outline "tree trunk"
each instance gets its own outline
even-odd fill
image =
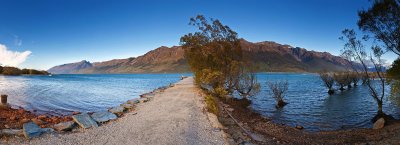
[[[379,101],[377,102],[378,104],[378,115],[383,115],[384,114],[383,111],[382,107],[383,105],[383,101]]]
[[[328,92],[329,96],[330,95],[334,94],[334,90],[333,89],[329,89]]]

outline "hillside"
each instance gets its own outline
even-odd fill
[[[343,70],[347,64],[345,60],[340,57],[332,55],[326,52],[321,52],[309,51],[303,48],[293,47],[288,45],[284,45],[268,41],[253,43],[242,39],[241,42],[244,53],[255,65],[258,71],[287,72],[314,72],[324,70]],[[76,73],[80,74],[85,73],[162,73],[185,72],[189,72],[190,70],[185,58],[183,49],[179,46],[168,47],[162,46],[143,55],[136,58],[116,59],[108,61],[91,63],[87,61],[84,61],[56,66],[48,70],[49,72],[57,74],[65,74]]]

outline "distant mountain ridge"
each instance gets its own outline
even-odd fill
[[[253,43],[242,39],[241,44],[244,51],[244,55],[249,58],[256,68],[256,70],[262,72],[266,71],[275,72],[315,72],[324,70],[337,71],[344,70],[348,65],[347,61],[340,57],[331,54],[327,52],[323,52],[309,51],[303,48],[295,47],[288,45],[284,45],[274,42],[268,41]],[[133,57],[125,59],[116,59],[108,61],[91,63],[85,60],[80,62],[60,65],[51,68],[47,71],[56,74],[90,74],[97,73],[101,74],[114,73],[171,73],[190,72],[190,69],[185,58],[183,49],[179,46],[168,47],[162,46],[143,55],[138,57]]]

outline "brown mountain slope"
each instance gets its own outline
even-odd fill
[[[249,42],[245,40],[241,40],[242,47],[244,51],[245,56],[249,58],[256,67],[258,71],[289,72],[314,72],[324,70],[343,70],[346,66],[346,61],[338,56],[334,56],[326,52],[322,52],[308,51],[303,48],[295,48],[288,45],[283,45],[273,42],[267,42],[269,41],[255,43]],[[48,70],[50,73],[162,73],[185,72],[189,72],[190,69],[184,56],[183,49],[179,46],[175,46],[170,48],[163,46],[136,58],[120,59],[116,59],[108,61],[91,63],[91,67],[84,61],[77,63],[67,64],[54,67]],[[81,63],[85,66],[80,67]]]

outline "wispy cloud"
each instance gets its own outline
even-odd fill
[[[13,35],[14,37],[14,44],[19,47],[22,46],[22,39],[20,39],[17,35]]]
[[[18,66],[22,63],[29,57],[32,52],[30,51],[19,52],[15,51],[8,50],[6,46],[1,44],[0,45],[0,64],[3,66],[13,66],[17,67]]]

